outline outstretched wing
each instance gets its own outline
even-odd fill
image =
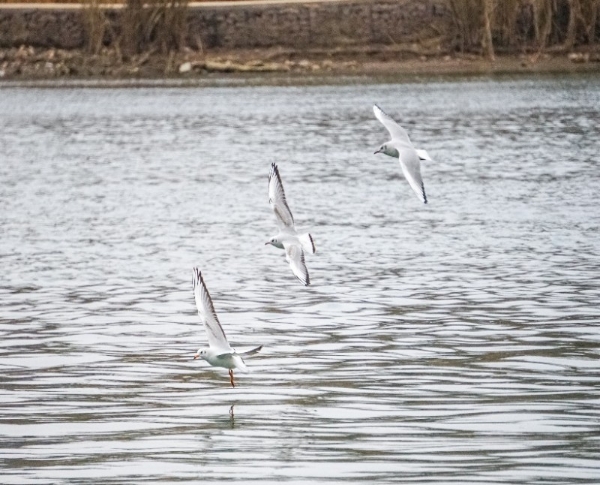
[[[412,144],[410,140],[406,131],[399,125],[387,114],[380,108],[376,105],[374,105],[373,110],[376,117],[384,126],[390,134],[392,141],[399,142],[397,143],[407,144],[412,147]]]
[[[285,194],[277,165],[272,162],[269,177],[269,202],[276,216],[278,226],[283,229],[289,228],[293,228],[294,224],[293,216],[287,203]]]
[[[259,352],[263,347],[262,345],[260,346],[255,348],[244,352],[239,353],[239,355],[246,356],[254,355],[255,354]]]
[[[316,250],[315,244],[311,234],[310,233],[306,233],[304,234],[298,235],[297,237],[303,249],[310,253],[311,254],[315,254]]]
[[[302,283],[303,285],[307,286],[311,283],[305,261],[304,253],[300,245],[294,244],[288,244],[284,243],[284,247],[286,252],[286,258],[289,263],[293,273]]]
[[[420,161],[419,157],[416,153],[412,153],[408,150],[400,152],[399,160],[403,172],[412,189],[423,203],[427,204],[427,199],[424,187],[424,185],[420,170]]]
[[[202,277],[200,270],[194,266],[193,271],[193,286],[195,299],[199,315],[204,324],[207,334],[210,347],[220,352],[228,353],[233,351],[228,342],[224,331],[217,317],[212,300]]]

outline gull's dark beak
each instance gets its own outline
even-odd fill
[[[271,242],[266,242],[265,245],[269,245],[270,243]]]
[[[373,153],[376,154],[377,154],[381,152],[383,150],[379,149]]]

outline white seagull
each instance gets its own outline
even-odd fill
[[[427,199],[423,182],[420,171],[420,160],[432,160],[425,150],[418,150],[414,148],[405,130],[400,126],[388,115],[376,105],[373,106],[374,113],[377,118],[384,126],[390,134],[391,140],[380,147],[375,153],[383,153],[392,157],[398,158],[404,175],[412,188],[422,202],[427,203]]]
[[[305,262],[304,251],[314,254],[316,250],[312,236],[308,233],[298,234],[295,228],[293,216],[287,202],[279,172],[276,164],[272,162],[269,177],[269,202],[275,214],[277,223],[279,227],[279,233],[268,241],[265,245],[270,244],[278,248],[285,250],[286,258],[295,276],[306,286],[310,285],[310,280],[307,268]]]
[[[205,327],[207,333],[209,345],[209,349],[199,349],[194,356],[194,359],[202,358],[213,366],[226,368],[229,369],[230,380],[232,387],[235,387],[233,369],[239,369],[243,372],[247,372],[247,368],[242,357],[252,355],[258,352],[262,349],[262,345],[251,350],[241,353],[237,353],[234,349],[230,347],[223,329],[216,314],[211,297],[207,289],[199,269],[195,267],[193,269],[193,286],[195,299],[199,315]]]

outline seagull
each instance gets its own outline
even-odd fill
[[[269,202],[275,214],[277,224],[279,227],[279,233],[268,241],[265,245],[272,245],[280,249],[284,249],[286,254],[286,259],[295,275],[306,287],[311,283],[305,261],[304,251],[314,254],[316,251],[312,236],[308,233],[298,234],[295,228],[293,216],[287,202],[278,168],[276,164],[272,162],[269,177]]]
[[[420,160],[432,160],[425,150],[418,150],[414,148],[405,130],[400,126],[378,106],[373,106],[374,113],[377,118],[384,126],[390,134],[391,140],[380,147],[375,153],[383,153],[392,157],[398,158],[404,175],[412,188],[422,202],[426,204],[427,199],[423,182],[420,171]]]
[[[242,357],[252,355],[257,353],[262,349],[262,345],[251,350],[241,353],[237,353],[234,349],[230,347],[223,329],[216,314],[211,297],[207,289],[199,269],[195,267],[193,269],[193,286],[195,299],[199,315],[204,324],[207,333],[209,345],[209,349],[199,349],[194,356],[194,359],[202,358],[213,366],[226,368],[229,369],[230,380],[232,387],[235,387],[233,369],[239,369],[243,372],[247,372],[247,368]]]

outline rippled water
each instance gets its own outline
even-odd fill
[[[558,77],[327,86],[83,89],[4,88],[0,90],[0,433],[1,483],[121,483],[255,481],[262,483],[598,483],[600,475],[600,261],[599,158],[600,80],[596,77]],[[200,266],[229,339],[238,349],[264,344],[264,352],[247,360],[252,373],[237,375],[238,387],[231,389],[226,372],[191,359],[206,340],[195,309],[191,286],[192,265]],[[281,251],[263,244],[276,230],[267,195],[268,164],[277,161],[297,224],[312,228],[318,254],[306,258],[313,284],[305,289],[293,277]],[[407,128],[414,142],[436,160],[422,165],[429,205],[420,204],[391,158],[372,155],[387,135],[370,110],[376,101]]]

